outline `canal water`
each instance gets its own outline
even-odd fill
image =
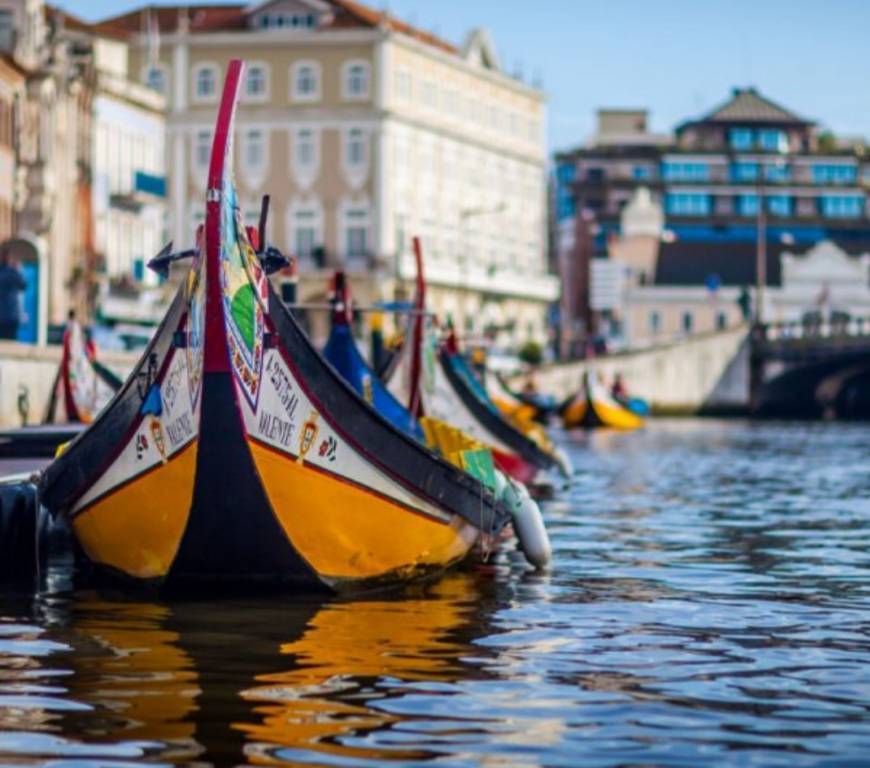
[[[312,602],[281,598],[170,601],[68,590],[64,572],[51,573],[51,588],[35,599],[0,597],[0,763],[61,766],[124,766],[138,764],[266,764],[341,766],[425,765],[660,766],[870,766],[870,426],[763,424],[688,420],[657,422],[641,433],[563,436],[579,472],[570,488],[545,508],[554,547],[554,568],[548,575],[531,573],[515,549],[496,553],[485,563],[399,594]]]

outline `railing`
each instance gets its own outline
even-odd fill
[[[769,341],[783,341],[809,339],[848,338],[870,336],[870,317],[857,317],[853,318],[840,318],[771,323],[765,324],[759,327],[756,332],[760,334],[763,339]]]

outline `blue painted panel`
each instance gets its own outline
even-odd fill
[[[139,192],[161,198],[166,198],[166,177],[153,175],[138,170],[134,174],[134,191]]]
[[[38,262],[27,262],[21,265],[21,272],[27,284],[21,295],[22,309],[22,317],[17,336],[18,341],[29,343],[36,343],[38,336],[38,329],[39,307],[38,301],[39,271]]]

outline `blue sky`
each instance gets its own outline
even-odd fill
[[[599,0],[388,0],[371,0],[371,4],[459,43],[472,26],[488,27],[503,63],[510,72],[520,68],[528,80],[539,76],[549,97],[549,140],[551,149],[567,148],[584,140],[592,131],[597,107],[649,107],[654,130],[668,130],[679,121],[703,112],[725,100],[734,86],[754,85],[776,101],[842,134],[870,136],[870,57],[867,53],[870,25],[870,0]],[[92,21],[148,3],[123,0],[61,0],[61,7]]]

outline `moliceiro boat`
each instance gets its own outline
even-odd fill
[[[602,384],[588,372],[584,372],[581,389],[564,404],[561,410],[561,415],[565,429],[578,428],[593,428],[606,427],[629,430],[640,428],[646,423],[643,418],[613,398]]]
[[[63,335],[61,360],[54,379],[41,424],[24,426],[0,431],[0,458],[25,459],[46,459],[54,456],[58,446],[74,438],[111,401],[123,382],[113,373],[97,361],[95,347],[88,340],[84,330],[71,313]],[[21,403],[22,419],[26,419],[28,406]]]
[[[497,467],[522,484],[533,484],[540,481],[543,473],[554,469],[567,478],[573,471],[569,459],[551,444],[545,432],[537,425],[530,425],[528,434],[508,421],[489,397],[484,387],[458,350],[452,334],[444,344],[439,344],[433,328],[426,323],[425,304],[425,284],[420,239],[413,238],[417,267],[417,282],[414,312],[409,321],[400,358],[387,385],[399,401],[407,403],[407,409],[412,413],[446,421],[492,450]]]
[[[245,229],[231,174],[232,124],[244,65],[235,59],[229,66],[217,120],[206,191],[206,214],[193,253],[173,254],[165,249],[154,263],[164,270],[170,262],[191,255],[191,267],[163,322],[136,369],[111,404],[43,474],[41,499],[52,512],[66,514],[86,555],[96,564],[138,580],[163,582],[276,580],[336,589],[404,579],[446,567],[467,555],[476,542],[493,540],[511,517],[490,487],[435,454],[383,418],[360,397],[320,355],[268,283],[267,272],[287,264],[274,249],[261,247],[263,233]]]
[[[45,424],[77,423],[90,424],[122,386],[122,381],[97,361],[95,348],[88,340],[84,330],[71,312],[63,336],[62,358],[55,379],[44,419]]]

